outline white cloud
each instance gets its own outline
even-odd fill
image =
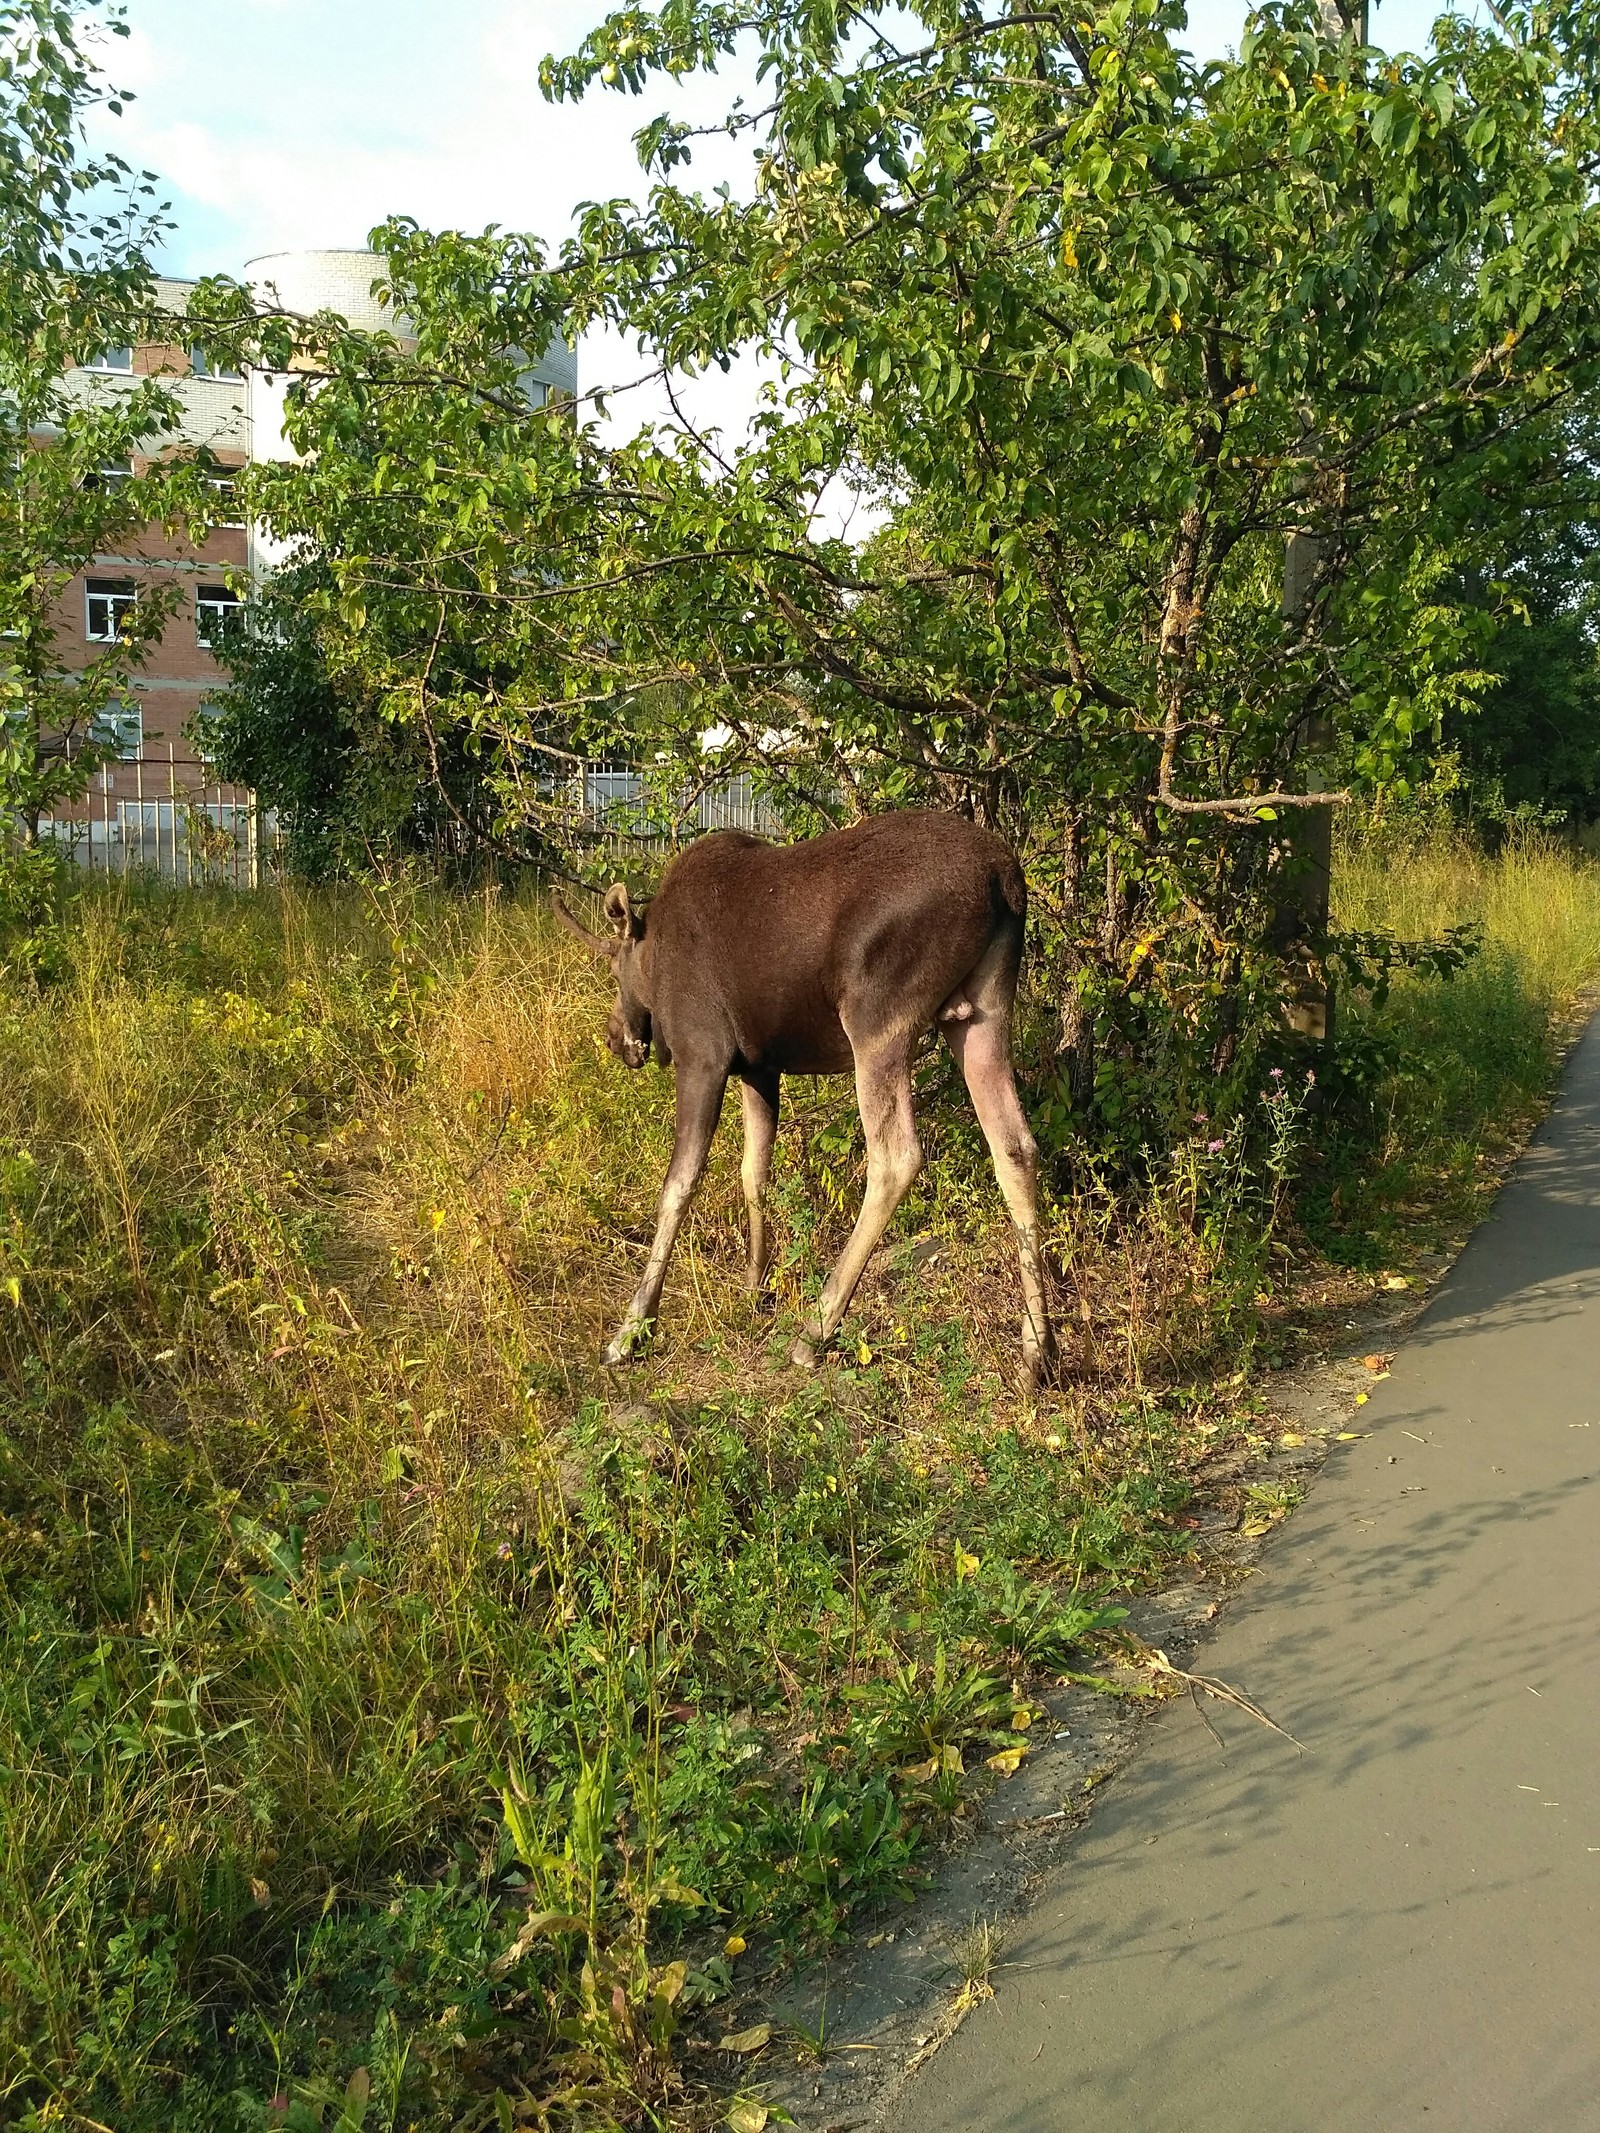
[[[644,194],[632,136],[667,100],[653,90],[639,99],[598,90],[580,105],[547,105],[538,89],[538,66],[546,51],[573,49],[602,13],[592,0],[470,0],[447,12],[401,0],[342,0],[337,47],[317,31],[327,20],[316,0],[253,0],[239,29],[236,78],[250,80],[250,94],[218,97],[208,38],[197,47],[198,12],[183,0],[146,0],[131,37],[107,57],[108,69],[138,95],[114,131],[120,152],[156,171],[173,192],[180,226],[170,262],[172,272],[240,271],[250,257],[282,250],[358,245],[389,214],[409,214],[428,227],[531,229],[555,250],[582,200]],[[752,373],[727,379],[719,372],[684,389],[698,421],[738,433],[754,407],[758,383]],[[735,95],[751,86],[751,69],[737,66],[675,89],[672,108],[697,124],[719,124]],[[722,139],[699,148],[689,176],[699,185],[748,182],[749,150]],[[620,383],[637,375],[640,360],[619,335],[602,335],[582,352],[583,377]],[[624,396],[615,418],[625,429],[667,410],[661,394]],[[372,68],[352,72],[345,62],[369,30]]]
[[[579,106],[546,104],[537,87],[543,53],[576,44],[598,15],[592,4],[465,6],[403,58],[404,38],[379,39],[385,9],[375,0],[343,0],[342,22],[367,19],[386,58],[382,78],[339,78],[338,53],[321,54],[290,18],[308,11],[304,0],[255,0],[258,11],[281,18],[282,39],[269,39],[250,95],[218,98],[215,74],[197,69],[172,10],[150,9],[122,52],[128,63],[119,71],[140,94],[117,131],[122,151],[153,168],[232,235],[237,259],[265,250],[357,242],[389,213],[409,213],[428,226],[528,228],[558,243],[578,202],[588,198],[643,194],[632,136],[663,101],[598,92]],[[701,124],[719,119],[738,83],[709,77],[680,91],[674,104]],[[736,176],[749,165],[746,153],[723,142],[695,174],[698,183]]]
[[[207,0],[133,0],[132,36],[104,42],[108,78],[138,93],[122,121],[97,124],[96,132],[174,187],[180,228],[168,262],[171,272],[240,271],[248,258],[272,251],[357,245],[390,213],[410,214],[427,227],[526,228],[558,246],[579,201],[644,193],[631,136],[668,101],[663,84],[636,98],[598,90],[578,106],[548,106],[538,91],[538,64],[547,51],[573,50],[605,10],[597,0],[337,0],[231,0],[225,26]],[[739,61],[671,90],[673,110],[699,124],[716,125],[738,93],[754,99],[753,68]],[[695,419],[737,435],[753,408],[758,382],[750,368],[728,380],[717,373],[686,388]],[[700,186],[747,183],[749,148],[723,139],[701,143],[686,179]],[[1193,0],[1191,43],[1215,52],[1238,36],[1245,0]],[[1389,44],[1421,43],[1433,0],[1382,0],[1379,29]],[[631,378],[639,366],[620,336],[604,335],[582,351],[584,380]],[[638,395],[619,403],[618,420],[628,426],[664,403]]]

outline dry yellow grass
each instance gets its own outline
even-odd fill
[[[1525,990],[1558,1012],[1591,983],[1600,967],[1600,866],[1593,857],[1537,835],[1516,836],[1493,856],[1464,834],[1432,828],[1412,834],[1372,832],[1348,836],[1341,844],[1334,876],[1335,921],[1353,927],[1388,930],[1408,939],[1437,937],[1453,926],[1477,922],[1493,955],[1511,961]]]

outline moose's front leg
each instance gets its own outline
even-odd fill
[[[656,1316],[669,1260],[684,1215],[704,1169],[726,1088],[726,1072],[698,1068],[679,1059],[676,1069],[676,1120],[673,1152],[659,1202],[656,1232],[644,1274],[618,1331],[603,1352],[603,1361],[614,1366],[637,1358],[647,1346]]]

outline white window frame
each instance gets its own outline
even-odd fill
[[[237,491],[237,477],[244,469],[227,469],[207,476],[209,486],[231,504],[235,502]],[[237,515],[217,520],[218,530],[244,530],[246,521],[235,505]]]
[[[223,644],[228,625],[225,617],[243,615],[245,602],[225,586],[209,585],[197,586],[195,602],[197,646],[214,653]],[[215,627],[216,635],[208,633]]]
[[[119,346],[101,350],[89,358],[84,367],[90,371],[120,375],[131,375],[133,371],[133,350],[131,346]],[[112,361],[113,357],[126,357],[126,361]]]
[[[121,841],[132,842],[151,836],[185,835],[190,815],[203,815],[212,826],[237,836],[248,831],[251,809],[249,801],[199,802],[180,796],[117,801],[117,834]]]
[[[97,747],[105,749],[120,761],[134,761],[143,754],[143,705],[138,697],[116,699],[106,705],[91,723],[91,735]]]
[[[235,368],[214,366],[203,344],[195,343],[190,346],[189,354],[192,374],[198,377],[208,378],[223,382],[245,383],[243,372]]]
[[[138,588],[136,580],[121,578],[112,579],[86,578],[85,583],[85,636],[90,643],[112,644],[121,639],[123,618],[133,612],[138,600]],[[95,609],[97,601],[106,603],[104,619],[109,626],[97,629]]]

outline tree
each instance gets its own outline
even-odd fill
[[[254,788],[259,805],[277,814],[288,865],[309,879],[326,879],[396,858],[422,854],[453,869],[482,856],[487,842],[480,778],[457,733],[448,733],[432,759],[416,723],[383,717],[356,674],[333,675],[311,616],[328,589],[325,571],[314,560],[291,563],[263,583],[253,599],[247,628],[238,631],[225,652],[230,684],[212,701],[204,738],[218,777]]]
[[[135,476],[131,462],[176,426],[178,409],[171,391],[152,379],[94,397],[72,389],[63,373],[109,348],[130,345],[158,308],[148,249],[159,223],[150,180],[113,156],[86,153],[82,117],[98,101],[120,109],[82,47],[83,21],[40,0],[0,6],[0,837],[37,844],[40,817],[82,794],[94,770],[115,745],[114,716],[171,607],[171,595],[153,589],[117,615],[117,635],[80,670],[67,666],[59,647],[60,595],[95,556],[124,547],[154,517],[178,508],[179,497],[161,471]],[[125,27],[113,12],[103,26],[121,35]]]
[[[506,828],[537,819],[541,751],[620,747],[703,772],[707,731],[731,735],[721,755],[857,810],[932,798],[1006,827],[1023,842],[1053,948],[1062,1066],[1044,1111],[1080,1104],[1109,1057],[1120,1104],[1153,1060],[1174,1108],[1221,1066],[1323,943],[1271,938],[1310,732],[1329,721],[1328,772],[1352,793],[1401,785],[1486,685],[1484,613],[1462,591],[1463,573],[1536,468],[1560,490],[1559,412],[1595,379],[1600,347],[1596,7],[1588,0],[1477,26],[1446,17],[1431,58],[1325,43],[1315,11],[1287,3],[1254,14],[1236,59],[1199,66],[1177,48],[1183,12],[1169,0],[995,8],[678,0],[659,14],[623,9],[543,78],[550,96],[632,90],[753,47],[767,102],[728,121],[753,147],[750,197],[700,196],[677,182],[693,136],[658,118],[638,138],[655,184],[646,206],[594,205],[556,263],[521,239],[380,232],[403,341],[334,334],[290,417],[307,461],[262,479],[258,506],[326,559],[323,642],[431,738],[459,731],[487,752]],[[757,353],[778,373],[749,448],[729,457],[681,416],[625,443],[517,399],[518,350],[602,320],[627,328],[665,375]],[[864,544],[829,533],[818,500],[841,482],[877,507],[880,529]],[[1286,540],[1309,533],[1305,595],[1286,619],[1280,581]]]
[[[1467,577],[1466,590],[1493,618],[1494,632],[1485,649],[1484,664],[1496,677],[1471,716],[1450,721],[1444,739],[1459,753],[1458,805],[1480,822],[1523,817],[1578,828],[1600,820],[1600,554],[1600,445],[1591,408],[1564,424],[1564,459],[1586,473],[1591,495],[1586,513],[1575,520],[1565,508],[1550,518],[1537,486],[1526,492],[1522,517],[1507,528],[1505,547]]]

